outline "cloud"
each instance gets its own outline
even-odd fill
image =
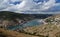
[[[60,11],[60,5],[59,5],[60,3],[59,4],[54,3],[56,2],[56,0],[49,0],[47,3],[45,0],[44,2],[39,2],[39,3],[34,2],[33,0],[3,0],[4,1],[0,0],[0,11],[13,11],[13,12],[18,12],[19,13],[20,12],[20,13],[35,13],[33,11],[36,11],[36,13],[40,13],[40,12],[53,12],[53,11]],[[19,2],[20,1],[21,3],[18,4],[14,4],[14,2]],[[21,11],[25,11],[25,12],[21,12]],[[28,12],[28,11],[32,11],[32,12]],[[26,11],[27,11],[27,12]]]
[[[50,0],[47,2],[43,3],[42,9],[45,10],[51,8],[53,5],[54,7],[55,1],[56,0]]]
[[[14,5],[16,4],[14,4],[10,2],[15,2],[16,0],[15,1],[13,0],[14,1],[9,0],[5,0],[1,3],[0,8],[2,10],[11,11],[13,8],[13,12],[14,10],[18,10],[23,7],[25,3],[24,4],[24,0],[21,4]],[[18,1],[19,1],[20,0],[18,0]],[[6,2],[5,3],[5,1],[6,1]],[[5,8],[5,6],[6,6],[6,7]]]
[[[52,7],[48,9],[43,11],[44,12],[59,12],[60,10],[60,3],[56,3],[56,4],[52,6]]]

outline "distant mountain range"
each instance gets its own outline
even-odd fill
[[[0,11],[0,17],[3,18],[10,18],[10,19],[14,18],[18,18],[22,19],[23,17],[23,20],[25,16],[25,18],[28,17],[26,18],[30,17],[35,18],[39,19],[37,18],[42,19],[46,18],[53,15],[51,14],[21,14],[12,12],[6,11]]]

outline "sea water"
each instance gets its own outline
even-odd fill
[[[23,29],[27,27],[30,27],[43,24],[42,20],[41,22],[40,19],[36,19],[34,20],[28,21],[27,23],[14,26],[7,27],[9,28],[7,29],[14,30],[15,30],[19,28],[19,29]]]

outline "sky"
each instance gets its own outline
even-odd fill
[[[51,14],[49,13],[56,14],[54,13],[59,14],[60,12],[60,0],[0,0],[0,11],[10,11],[18,13],[29,14],[44,14],[45,13],[46,14],[48,13]]]
[[[56,3],[60,3],[60,0],[56,0]]]

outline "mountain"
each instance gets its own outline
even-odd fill
[[[38,36],[43,35],[47,37],[60,37],[60,15],[58,14],[59,15],[54,15],[50,17],[44,19],[44,20],[46,24],[38,25],[39,26],[28,27],[22,30],[26,33],[28,33],[33,35],[37,35]]]
[[[6,11],[1,11],[0,14],[0,27],[2,28],[3,27],[7,27],[11,26],[20,25],[21,23],[25,23],[34,19],[43,19],[53,15],[49,14],[51,15],[47,14],[21,14],[12,12]]]
[[[33,16],[31,17],[30,15],[20,14],[12,12],[7,11],[3,11],[1,12],[0,13],[0,27],[2,25],[4,27],[11,26],[15,26],[15,25],[23,23],[33,19],[35,17]],[[21,21],[21,22],[20,23],[20,21]]]
[[[18,13],[14,13],[14,12],[2,11],[2,12],[0,12],[0,37],[60,37],[60,15],[59,14],[52,15],[52,14],[18,14]],[[21,27],[28,26],[28,27],[23,28],[20,32],[18,28],[17,31],[15,30],[14,32],[13,30],[9,30],[9,29],[7,30],[7,29],[5,29],[5,28],[10,27],[10,26],[13,27],[14,26],[14,27],[17,26],[18,27],[19,25],[21,25]],[[41,24],[41,25],[35,25],[35,22],[36,22],[36,24],[37,24],[37,21],[39,21],[39,20],[36,21],[36,20],[33,19],[42,19],[44,21],[44,24]],[[34,22],[34,23],[33,23],[34,25],[33,26],[31,26],[32,25],[31,22],[28,21],[31,21]],[[19,21],[23,20],[23,22],[19,23]],[[21,25],[21,23],[24,23],[24,25]],[[1,27],[1,24],[4,28]],[[27,22],[29,22],[28,24]],[[33,20],[33,21],[32,20]],[[17,25],[18,25],[18,26]],[[6,26],[6,27],[5,27]]]
[[[52,14],[48,15],[50,14],[20,14],[12,12],[7,11],[4,11],[0,12],[0,37],[48,37],[44,35],[35,35],[35,33],[33,34],[27,33],[29,30],[26,32],[25,33],[25,28],[21,33],[19,30],[19,33],[17,28],[17,31],[13,31],[8,29],[7,31],[8,26],[9,27],[13,28],[11,27],[19,25],[22,23],[27,23],[29,21],[36,19],[44,19],[48,17],[52,16]],[[25,26],[28,26],[29,26],[31,25],[29,24]],[[37,23],[37,22],[36,21],[36,23]],[[24,26],[26,25],[23,25]]]

